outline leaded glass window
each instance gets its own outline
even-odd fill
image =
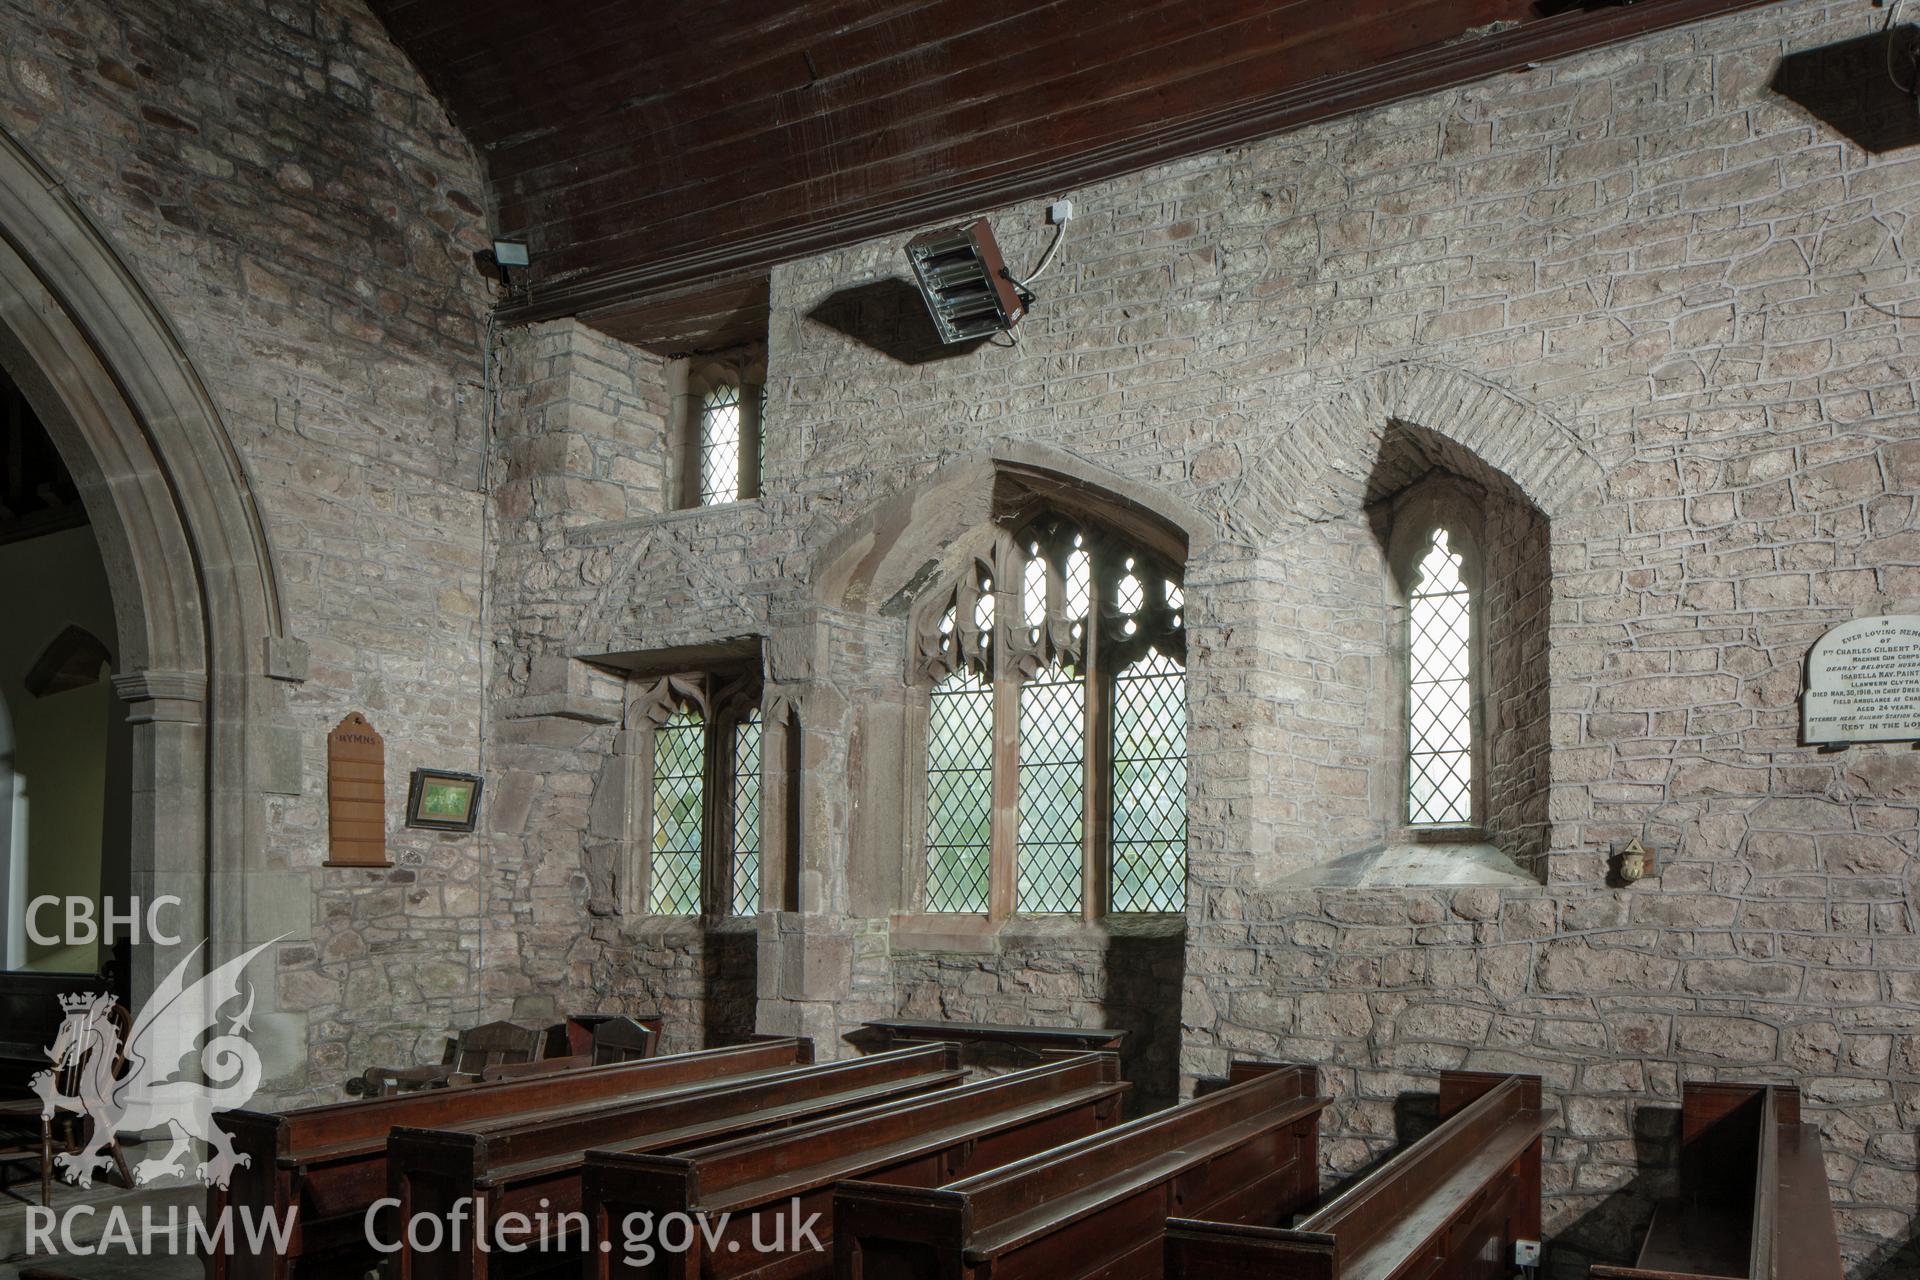
[[[985,912],[988,907],[992,809],[993,691],[972,668],[961,668],[937,685],[932,692],[928,734],[927,910],[937,912]]]
[[[740,386],[735,383],[723,383],[710,389],[700,402],[697,444],[700,505],[736,502],[741,498],[743,428]]]
[[[1471,596],[1462,572],[1462,556],[1451,546],[1447,529],[1436,529],[1419,562],[1409,597],[1409,673],[1408,822],[1415,826],[1465,824],[1473,821],[1472,730]]]
[[[705,722],[699,710],[682,706],[654,729],[653,746],[652,822],[648,910],[656,914],[691,915],[701,911],[701,879],[705,801]]]
[[[1185,894],[1186,758],[1184,597],[1176,568],[1117,539],[1058,514],[1042,514],[1016,533],[996,529],[991,544],[917,609],[915,666],[929,686],[925,910],[990,914],[1183,910]]]
[[[1111,903],[1113,911],[1176,912],[1185,908],[1185,855],[1187,831],[1187,754],[1185,672],[1179,661],[1151,649],[1114,677],[1112,700],[1112,848]]]
[[[760,906],[762,760],[762,717],[756,707],[732,726],[730,819],[731,867],[730,900],[732,914],[743,915],[758,913]]]
[[[1018,872],[1017,911],[1033,913],[1078,912],[1082,899],[1082,848],[1085,812],[1084,763],[1086,743],[1085,678],[1057,663],[1026,679],[1020,686]]]

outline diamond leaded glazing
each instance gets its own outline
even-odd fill
[[[705,726],[700,712],[682,707],[655,730],[652,811],[651,869],[648,910],[654,914],[692,915],[700,912],[700,889],[704,792]]]
[[[1151,649],[1114,678],[1112,700],[1112,844],[1111,909],[1117,912],[1178,912],[1185,908],[1185,854],[1187,833],[1185,680],[1182,665]]]
[[[1461,555],[1450,549],[1447,531],[1439,528],[1420,564],[1410,596],[1409,645],[1409,729],[1408,820],[1411,825],[1465,824],[1472,820],[1472,734],[1470,657],[1471,595],[1461,575]]]
[[[993,689],[969,668],[962,668],[937,685],[930,696],[926,905],[933,912],[986,912],[988,904],[992,803]]]
[[[1085,725],[1085,679],[1057,663],[1028,678],[1020,687],[1019,804],[1016,911],[1035,913],[1076,912],[1082,899]]]
[[[708,391],[701,404],[698,446],[700,504],[708,505],[739,501],[741,486],[742,422],[740,392],[738,385],[723,384]]]
[[[762,753],[762,724],[760,711],[756,708],[734,726],[731,805],[732,831],[731,912],[737,915],[755,914],[760,908]]]

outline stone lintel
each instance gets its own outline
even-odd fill
[[[502,702],[498,714],[505,720],[522,720],[553,717],[597,724],[618,723],[621,717],[619,703],[584,695],[564,692],[523,696]]]

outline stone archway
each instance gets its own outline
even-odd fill
[[[881,611],[893,595],[909,588],[960,537],[983,526],[1010,500],[1009,489],[1045,499],[1066,510],[1122,523],[1147,538],[1150,548],[1187,563],[1204,559],[1216,538],[1216,523],[1170,491],[1125,477],[1063,450],[1035,441],[1004,441],[990,448],[950,459],[931,474],[877,500],[855,516],[813,556],[809,576],[814,601],[827,608],[857,613]]]
[[[304,678],[304,649],[286,636],[267,538],[240,459],[211,398],[159,308],[57,179],[15,140],[0,131],[0,363],[23,389],[78,483],[107,568],[117,621],[120,670],[113,680],[133,729],[133,893],[142,898],[169,892],[184,899],[183,934],[208,940],[208,956],[224,959],[271,935],[257,905],[264,852],[263,788],[274,680]],[[133,982],[137,1000],[153,982],[151,949],[136,947]]]
[[[1234,503],[1236,535],[1254,546],[1270,539],[1273,529],[1253,527],[1248,521],[1312,520],[1350,510],[1364,502],[1368,478],[1364,460],[1378,456],[1383,438],[1397,424],[1408,424],[1446,438],[1509,478],[1526,498],[1551,519],[1595,502],[1604,491],[1605,471],[1589,445],[1568,428],[1504,387],[1466,371],[1416,362],[1401,362],[1375,369],[1342,383],[1269,441],[1259,461],[1250,467]]]

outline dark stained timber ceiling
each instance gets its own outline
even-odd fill
[[[1630,5],[1544,0],[765,0],[372,0],[372,6],[424,73],[488,166],[500,236],[529,242],[533,265],[502,318],[524,320],[571,314],[660,351],[722,346],[765,324],[765,270],[784,260],[1017,199],[1059,194],[1100,178],[1766,0],[1646,0]]]

